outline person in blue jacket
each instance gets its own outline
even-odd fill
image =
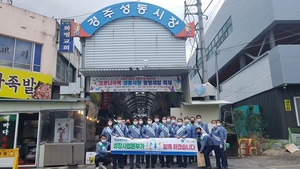
[[[217,127],[218,125],[221,129],[223,133],[224,137],[224,146],[222,150],[223,150],[223,156],[221,158],[222,164],[224,164],[223,168],[226,169],[228,168],[228,164],[227,157],[225,152],[226,150],[226,148],[227,144],[226,146],[227,135],[227,131],[222,125],[222,121],[218,119],[217,122]]]
[[[126,131],[126,126],[123,124],[122,119],[119,115],[117,118],[117,124],[114,125],[112,133],[112,136],[119,137],[125,137],[127,136]],[[121,169],[125,168],[124,167],[124,163],[123,162],[124,158],[122,154],[115,154],[113,158],[113,169],[116,169],[116,164],[118,160],[118,164]]]
[[[171,126],[167,124],[167,120],[166,120],[167,118],[166,117],[162,117],[162,124],[161,122],[158,128],[158,132],[159,138],[168,138],[173,137],[173,131]],[[166,155],[166,162],[164,156],[165,155],[161,155],[160,154],[159,159],[161,166],[161,168],[164,168],[166,166],[168,168],[170,168],[170,165],[172,156],[170,155]]]
[[[178,138],[183,138],[183,139],[188,137],[189,135],[188,131],[186,127],[186,126],[183,125],[183,120],[180,118],[178,118],[177,121],[177,126],[175,128],[174,133],[174,137],[180,139]],[[187,156],[177,156],[177,159],[178,167],[181,167],[186,168],[187,166]],[[183,158],[183,162],[182,160]]]
[[[98,142],[96,146],[96,150],[95,161],[96,169],[99,169],[99,163],[102,162],[104,163],[101,165],[102,169],[106,169],[107,165],[111,163],[110,152],[111,148],[111,144],[108,142],[107,141],[107,137],[105,135],[101,135],[100,141]]]
[[[196,137],[198,145],[202,145],[197,147],[202,147],[199,150],[199,152],[204,154],[205,161],[206,167],[206,169],[210,169],[212,168],[211,165],[209,155],[214,148],[213,142],[211,138],[208,134],[203,133],[201,128],[197,128],[195,129]]]
[[[153,121],[151,117],[148,117],[147,122],[147,123],[142,129],[142,134],[143,138],[148,138],[146,139],[153,138],[157,138],[157,129],[156,125],[153,124]],[[146,169],[149,168],[150,160],[150,156],[151,156],[151,167],[154,168],[155,168],[155,165],[157,161],[157,155],[151,155],[146,155]]]
[[[222,130],[216,123],[217,123],[216,120],[211,120],[212,128],[210,135],[212,139],[214,145],[214,149],[216,161],[217,168],[222,169],[221,164],[220,162],[224,152],[223,153],[224,142],[224,138],[225,138],[224,134]],[[225,166],[225,164],[223,160],[222,162],[222,166]]]
[[[103,129],[101,135],[105,135],[107,139],[108,142],[111,142],[111,138],[113,127],[113,120],[109,119],[108,122],[108,126],[104,128]]]
[[[202,120],[202,116],[201,115],[197,115],[196,118],[196,122],[194,123],[194,127],[197,128],[199,127],[202,128],[202,132],[205,133],[209,134],[208,124],[203,122]]]
[[[140,139],[141,137],[141,127],[138,123],[138,119],[137,118],[133,118],[133,125],[129,126],[128,129],[128,137],[131,139]],[[130,155],[130,169],[133,169],[134,163],[134,157],[135,155]],[[140,165],[140,155],[136,155],[136,165],[137,168],[141,168]]]

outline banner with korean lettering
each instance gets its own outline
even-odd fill
[[[74,41],[72,36],[71,35],[71,28],[73,20],[74,19],[61,19],[60,30],[60,36],[59,51],[62,52],[73,52],[74,50]]]
[[[188,156],[195,155],[198,151],[197,143],[196,139],[190,138],[184,138],[186,139],[180,138],[181,139],[173,138],[153,138],[145,139],[147,138],[139,139],[133,139],[121,137],[113,137],[111,141],[111,153],[114,154],[147,154],[168,155],[184,155]]]
[[[90,92],[143,92],[141,91],[148,92],[182,92],[181,87],[181,78],[180,76],[174,77],[91,77],[90,80]]]
[[[9,68],[0,68],[0,97],[4,98],[8,98],[31,99],[51,99],[52,81],[52,77],[49,75],[42,74],[33,72],[20,70]]]
[[[16,127],[16,121],[17,115],[15,114],[8,115],[10,114],[6,115],[0,115],[0,129],[1,127],[0,134],[0,149],[13,149],[14,147]]]

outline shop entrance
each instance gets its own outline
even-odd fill
[[[19,165],[30,165],[35,166],[36,164],[36,152],[38,136],[39,122],[39,113],[21,113],[20,112],[19,117],[17,140],[17,145],[20,149],[19,161]]]

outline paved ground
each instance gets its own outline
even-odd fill
[[[297,153],[291,154],[285,151],[272,155],[273,154],[266,156],[265,155],[261,156],[245,157],[239,158],[230,158],[228,159],[229,167],[231,169],[299,169],[300,167],[300,152],[295,152]],[[95,169],[94,165],[80,165],[77,167],[70,167],[68,168],[81,169]],[[193,169],[197,168],[196,163],[195,163],[187,165],[187,169]],[[65,169],[69,167],[52,167],[50,168],[44,168],[47,169]],[[215,161],[213,156],[211,159],[212,165],[215,165]],[[161,165],[157,164],[155,169],[160,169],[160,166]],[[174,165],[170,168],[173,169],[177,168],[177,165]],[[145,165],[143,164],[141,169],[145,169]],[[129,169],[129,168],[128,164],[124,169]],[[108,169],[112,169],[111,165],[110,167],[109,165]],[[163,168],[166,169],[168,168]],[[179,168],[182,169],[184,168]]]

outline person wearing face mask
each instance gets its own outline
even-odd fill
[[[191,131],[191,138],[195,138],[195,133],[196,135],[195,131],[196,127],[195,126],[195,117],[190,117]],[[196,156],[191,156],[190,155],[189,160],[190,165],[191,163],[196,161]]]
[[[156,115],[155,114],[154,121],[153,125],[158,129],[158,128],[161,123],[159,121],[159,117],[160,116]]]
[[[219,118],[217,121],[217,126],[218,126],[220,127],[222,132],[223,132],[224,138],[224,147],[222,149],[223,151],[221,159],[222,163],[223,164],[224,164],[223,168],[226,169],[228,168],[228,164],[227,157],[225,151],[226,153],[226,148],[227,144],[226,146],[227,134],[227,129],[226,131],[225,127],[222,126],[222,122]]]
[[[162,122],[159,126],[158,129],[158,133],[160,138],[169,138],[173,137],[173,134],[172,129],[170,125],[167,125],[167,122],[166,117],[162,117]],[[161,155],[160,154],[159,159],[161,166],[161,168],[164,168],[166,166],[168,168],[170,168],[170,164],[172,156],[168,155],[166,157],[166,162],[164,156],[165,155]]]
[[[220,162],[224,152],[223,151],[224,143],[224,139],[225,137],[223,132],[221,128],[215,124],[218,122],[215,120],[213,120],[211,121],[212,127],[210,135],[212,139],[214,145],[214,149],[216,161],[217,168],[220,169],[222,168]],[[223,160],[222,162],[222,166],[225,167],[226,165]]]
[[[126,126],[123,124],[122,119],[119,115],[117,118],[117,124],[115,124],[112,131],[112,135],[116,137],[126,137],[127,133],[126,135]],[[115,154],[113,158],[113,169],[116,169],[117,164],[116,166],[116,164],[118,160],[118,164],[120,168],[124,168],[123,160],[124,158],[122,154]]]
[[[141,138],[141,132],[140,128],[141,128],[139,125],[138,120],[137,118],[133,118],[133,125],[131,125],[128,129],[128,137],[132,139],[137,139]],[[134,165],[134,157],[135,155],[130,155],[130,169],[133,169]],[[136,155],[136,165],[137,168],[141,168],[140,165],[140,155]]]
[[[170,125],[171,123],[171,118],[172,117],[168,116],[167,115],[166,120],[167,125]]]
[[[177,127],[176,121],[176,117],[175,116],[171,116],[171,121],[170,125],[172,129],[172,131],[175,135],[175,131],[174,133],[176,127]],[[174,165],[174,157],[176,156],[172,156],[171,161],[171,165]]]
[[[108,126],[103,129],[101,135],[105,135],[107,139],[108,142],[111,142],[111,138],[113,127],[113,120],[109,119],[108,122]]]
[[[208,134],[204,133],[203,133],[201,128],[196,128],[195,130],[197,142],[199,151],[204,154],[205,161],[206,167],[206,169],[210,169],[212,168],[211,165],[209,155],[214,148],[213,142],[211,138]],[[202,148],[199,148],[200,147]]]
[[[131,124],[131,123],[130,119],[126,119],[125,122],[125,127],[126,125],[125,132],[125,137],[128,137],[128,131]],[[128,155],[124,154],[123,156],[123,160],[124,164],[122,165],[126,166],[127,165]]]
[[[99,163],[102,162],[104,163],[101,165],[102,169],[106,169],[107,165],[111,163],[110,155],[110,151],[111,147],[110,143],[106,141],[107,139],[108,138],[104,135],[101,135],[100,140],[97,144],[96,146],[96,150],[95,161],[96,169],[99,169]]]
[[[151,123],[153,122],[151,117],[148,117],[147,122],[147,124],[143,127],[142,132],[143,139],[144,138],[156,138],[158,136],[157,131],[157,130],[156,126]],[[146,155],[146,169],[149,168],[150,160],[150,156],[151,158],[151,167],[154,168],[155,168],[155,165],[157,161],[157,156],[155,155]]]
[[[209,134],[208,124],[204,123],[202,120],[202,119],[201,115],[197,115],[196,118],[197,121],[194,123],[196,129],[197,128],[199,127],[202,128],[202,132],[205,133]]]
[[[144,123],[143,118],[140,118],[139,121],[140,130],[142,133],[143,126],[144,128]],[[141,163],[145,163],[144,160],[144,156],[146,155],[140,155],[140,161]],[[141,137],[142,139],[142,134]]]
[[[174,137],[179,139],[180,138],[187,138],[189,135],[188,131],[186,127],[186,126],[183,125],[183,120],[180,118],[178,118],[177,121],[177,127],[175,127],[174,133]],[[177,159],[178,167],[181,167],[186,168],[187,166],[187,156],[177,156]]]

